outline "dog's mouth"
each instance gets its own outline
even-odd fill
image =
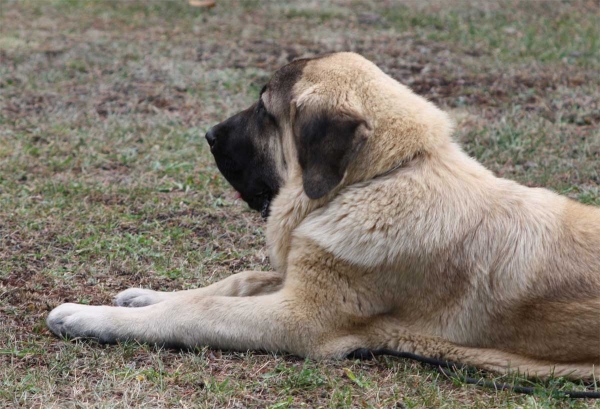
[[[260,212],[261,216],[265,219],[268,218],[270,210],[270,205],[272,197],[272,193],[269,191],[265,191],[255,195],[255,199],[256,207],[249,206]]]
[[[263,203],[262,207],[261,208],[261,215],[264,219],[268,218],[270,211],[270,207],[271,199],[267,198]]]
[[[241,199],[245,201],[251,209],[255,210],[260,212],[261,216],[266,219],[270,213],[270,205],[273,195],[271,191],[266,190],[248,197],[247,197],[242,193],[236,190],[235,197],[237,199]]]

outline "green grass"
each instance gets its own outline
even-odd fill
[[[587,2],[494,2],[472,1],[394,3],[368,2],[269,2],[219,0],[212,10],[189,7],[186,1],[0,0],[0,407],[269,407],[542,408],[600,408],[599,403],[553,399],[547,391],[584,388],[560,379],[542,383],[502,376],[497,379],[537,387],[539,392],[529,397],[468,386],[414,362],[383,357],[373,361],[313,362],[289,356],[254,353],[236,354],[210,350],[174,351],[133,344],[110,346],[57,340],[48,333],[44,320],[50,309],[65,301],[105,305],[118,292],[133,285],[171,291],[207,285],[240,270],[268,269],[263,220],[234,198],[204,145],[205,130],[252,102],[272,71],[294,58],[345,49],[363,53],[390,74],[450,112],[457,122],[456,136],[468,152],[498,174],[531,186],[545,186],[587,204],[600,205],[600,94],[597,10]]]
[[[467,53],[484,55],[501,63],[526,61],[540,63],[549,63],[560,61],[590,67],[597,67],[600,62],[598,48],[600,46],[597,10],[561,2],[539,2],[514,1],[510,2],[495,2],[486,6],[480,2],[479,7],[440,7],[436,10],[424,9],[419,10],[409,6],[392,7],[386,15],[388,20],[396,28],[403,31],[415,31],[420,38],[462,47]],[[520,14],[516,19],[514,15],[515,11]]]

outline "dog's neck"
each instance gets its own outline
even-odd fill
[[[377,178],[384,177],[392,173],[396,170],[402,167],[403,167],[414,158],[413,156],[413,158],[400,160],[397,164],[390,169],[381,173],[376,175],[374,178]],[[418,155],[419,154],[415,155],[418,156]]]
[[[320,207],[330,199],[330,194],[320,199],[312,200],[304,193],[302,178],[302,174],[299,167],[294,167],[286,183],[271,203],[271,212],[267,221],[266,238],[270,261],[273,268],[278,272],[285,273],[287,269],[287,261],[290,248],[292,233],[305,218],[309,214],[316,209]]]

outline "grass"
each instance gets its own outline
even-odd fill
[[[344,1],[326,2],[238,2],[218,0],[215,9],[190,8],[185,1],[0,0],[0,407],[259,407],[540,408],[590,408],[600,404],[551,398],[549,391],[585,387],[559,379],[540,383],[503,376],[498,380],[536,386],[539,392],[529,397],[468,386],[414,362],[383,357],[373,361],[314,362],[283,355],[213,351],[175,351],[134,344],[111,346],[57,340],[49,334],[43,321],[50,309],[65,301],[107,304],[116,293],[133,285],[168,290],[205,286],[240,270],[269,268],[262,220],[234,198],[203,144],[207,128],[248,105],[272,71],[293,58],[340,50],[359,51],[393,76],[449,111],[457,122],[456,136],[467,150],[497,174],[531,186],[545,186],[587,204],[600,205],[600,102],[598,8],[590,2],[465,1],[396,3]]]
[[[598,41],[597,14],[586,8],[556,1],[550,6],[548,2],[497,2],[485,5],[481,2],[478,7],[467,7],[449,8],[443,11],[433,12],[408,6],[394,8],[387,14],[395,26],[405,31],[414,30],[419,38],[461,46],[464,52],[473,55],[486,56],[503,64],[510,62],[552,63],[557,61],[589,67],[597,67],[600,62],[597,50],[600,45]],[[517,19],[512,16],[515,6],[521,14]],[[543,9],[554,8],[551,12]]]

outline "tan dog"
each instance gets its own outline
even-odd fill
[[[359,348],[386,348],[463,363],[500,372],[515,370],[529,376],[600,377],[600,210],[582,205],[544,189],[533,189],[496,177],[464,153],[451,139],[452,125],[446,114],[356,54],[340,53],[310,60],[298,60],[277,71],[253,106],[211,129],[206,135],[220,170],[251,206],[268,216],[267,239],[274,272],[244,272],[202,289],[169,293],[132,288],[116,296],[117,307],[64,304],[53,310],[46,321],[54,334],[96,338],[103,342],[130,340],[180,346],[208,345],[225,349],[283,351],[316,358],[340,358]]]

